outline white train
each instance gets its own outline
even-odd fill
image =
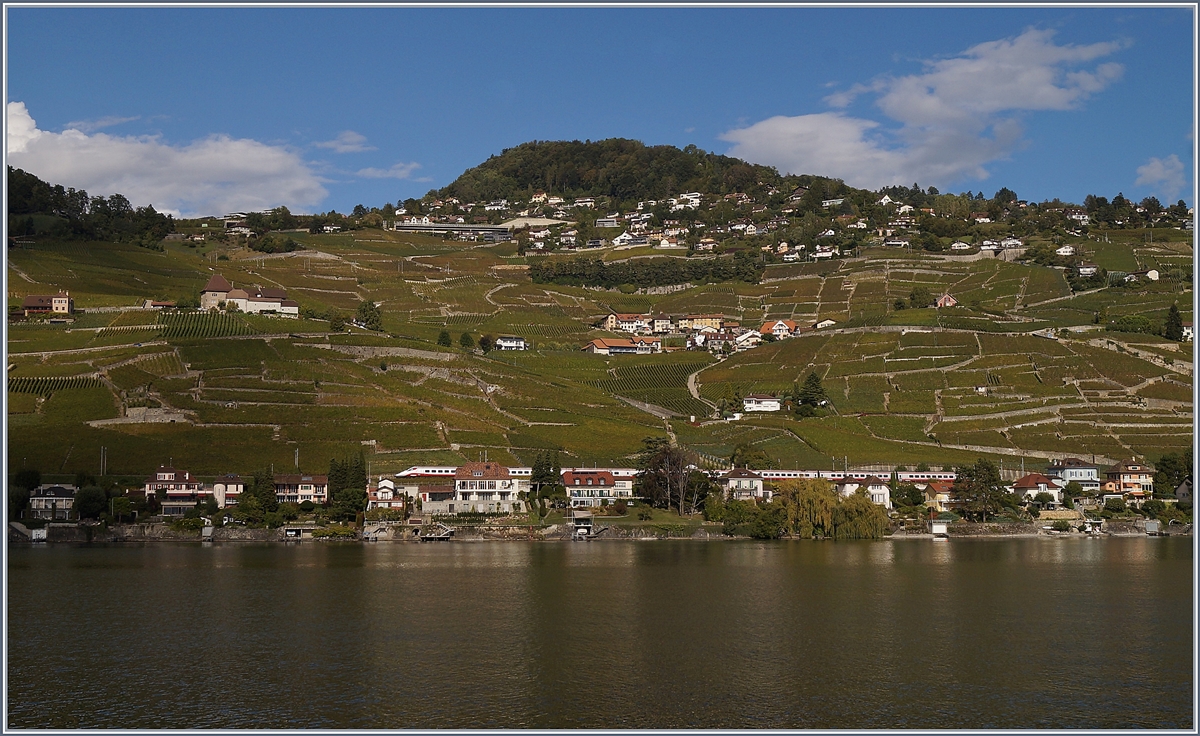
[[[889,480],[891,473],[886,471],[843,471],[772,469],[754,471],[766,480],[773,481],[802,478],[835,480],[840,479],[864,480],[874,476]],[[408,479],[453,478],[458,466],[413,466],[395,474],[397,478]],[[952,471],[902,471],[897,473],[898,481],[904,483],[920,483],[938,480],[953,482],[956,478],[956,473]],[[586,470],[601,470],[609,472],[616,478],[633,478],[639,471],[634,468],[562,468],[563,472]],[[526,466],[508,467],[510,475],[516,478],[527,478],[531,476],[532,468]]]

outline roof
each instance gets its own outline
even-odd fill
[[[773,331],[776,325],[782,323],[787,327],[789,331],[795,331],[797,327],[797,323],[792,320],[776,320],[772,321],[764,322],[759,331],[761,333],[769,333]]]
[[[220,274],[214,273],[201,292],[218,292],[227,293],[233,289],[232,285]]]
[[[216,482],[229,484],[230,483],[243,483],[241,476],[237,474],[225,474],[216,478]]]
[[[654,344],[662,342],[660,338],[637,337],[632,339],[626,338],[598,338],[590,341],[589,345],[593,345],[599,348],[626,347],[635,347],[639,344]]]
[[[1015,489],[1020,488],[1027,489],[1036,488],[1040,486],[1055,487],[1051,479],[1040,473],[1031,473],[1015,481],[1013,486]]]
[[[765,394],[747,394],[744,398],[744,400],[778,400],[777,397],[771,395]]]
[[[287,298],[286,290],[278,288],[256,288],[255,291],[254,296],[261,298],[282,300]]]
[[[641,314],[633,313],[615,313],[614,311],[613,315],[619,320],[634,320],[645,319],[645,315]]]
[[[294,474],[284,474],[282,475],[275,475],[273,481],[275,485],[299,485],[301,482],[306,483],[312,483],[318,485],[328,485],[328,477],[324,475]]]
[[[22,303],[22,308],[26,309],[39,308],[43,308],[50,309],[54,298],[69,298],[65,293],[60,293],[55,295],[29,295],[25,297]]]
[[[228,299],[245,299],[249,298],[249,294],[245,290],[241,289],[231,289],[227,294]]]
[[[1070,457],[1072,458],[1065,458],[1059,461],[1049,463],[1048,468],[1098,468],[1096,464],[1085,461],[1078,458]]]
[[[68,488],[58,485],[54,485],[49,487],[41,486],[35,490],[30,494],[31,498],[73,498],[76,491],[72,488]]]
[[[585,469],[581,470],[576,469],[563,471],[562,476],[565,484],[570,485],[577,479],[585,481],[592,478],[607,480],[609,484],[615,483],[615,479],[612,473],[606,470]]]
[[[935,494],[940,494],[949,493],[953,486],[954,485],[952,481],[944,480],[931,480],[926,484],[927,490]]]
[[[1108,469],[1106,473],[1113,474],[1128,472],[1135,472],[1140,473],[1147,472],[1151,472],[1151,467],[1144,463],[1140,463],[1135,460],[1123,460]]]
[[[726,479],[757,479],[761,480],[762,476],[749,469],[743,468],[735,468],[721,475],[721,478]]]
[[[511,475],[507,467],[495,462],[485,461],[483,462],[467,462],[457,468],[454,476],[456,480],[463,479],[480,479],[489,480],[510,479]]]
[[[174,482],[190,482],[195,480],[188,471],[182,471],[170,466],[160,465],[148,481],[153,482],[159,482],[157,476],[164,473],[171,474]]]

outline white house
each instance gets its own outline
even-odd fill
[[[1098,265],[1091,263],[1080,263],[1077,267],[1077,272],[1080,277],[1089,277],[1095,275],[1099,269]]]
[[[632,502],[634,479],[632,475],[616,475],[610,469],[587,468],[569,468],[562,471],[562,480],[572,508],[610,505],[619,500],[627,502]]]
[[[813,325],[813,329],[823,329],[837,325],[836,321],[828,318],[817,322]]]
[[[612,243],[613,245],[620,246],[628,245],[635,239],[627,230],[621,234],[613,238]]]
[[[871,502],[886,508],[891,508],[890,497],[890,489],[887,483],[874,475],[862,480],[846,478],[836,483],[836,491],[844,497],[848,497],[861,490],[868,496]]]
[[[762,499],[770,502],[771,492],[764,488],[763,476],[751,470],[743,468],[734,468],[720,476],[718,481],[723,487],[727,498],[737,500],[753,500]]]
[[[962,251],[971,250],[974,246],[965,242],[961,241],[956,241],[950,245],[950,250],[955,251]]]
[[[225,474],[217,478],[212,485],[212,495],[217,502],[219,509],[238,504],[238,500],[245,489],[245,483],[239,475],[233,474]]]
[[[1101,480],[1098,473],[1099,468],[1096,464],[1072,457],[1053,462],[1046,468],[1045,476],[1064,485],[1071,482],[1078,482],[1084,490],[1099,491],[1101,484]]]
[[[509,336],[502,336],[495,339],[494,346],[499,350],[527,350],[526,340],[523,337]]]
[[[1071,256],[1075,255],[1075,246],[1068,244],[1060,247],[1055,250],[1056,255],[1063,256]]]
[[[749,394],[743,398],[743,407],[746,412],[756,411],[763,412],[774,412],[781,410],[781,404],[779,399],[773,396],[765,394]]]

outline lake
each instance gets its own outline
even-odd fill
[[[668,541],[380,543],[68,545],[8,547],[8,728],[154,727],[399,728],[745,727],[750,728],[1193,728],[1193,539],[1177,538],[922,540],[863,542]]]

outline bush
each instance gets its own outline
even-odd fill
[[[625,514],[627,510],[627,503],[623,500],[618,500],[614,502],[612,507],[614,512],[619,516]]]
[[[1071,530],[1071,525],[1065,520],[1057,520],[1052,523],[1051,528],[1055,531],[1062,532],[1066,532]]]
[[[315,506],[314,502],[310,500],[305,500],[299,504],[299,510],[305,513],[310,513],[314,510]]]
[[[312,534],[313,538],[351,539],[356,537],[356,532],[352,527],[336,525],[329,526],[315,529]]]
[[[1109,499],[1105,501],[1104,510],[1111,513],[1124,513],[1127,509],[1127,503],[1122,499]]]
[[[936,520],[953,522],[961,520],[961,517],[956,513],[948,511],[938,513]]]
[[[201,529],[205,526],[204,519],[198,517],[178,519],[171,524],[172,529],[179,531],[197,531]]]

